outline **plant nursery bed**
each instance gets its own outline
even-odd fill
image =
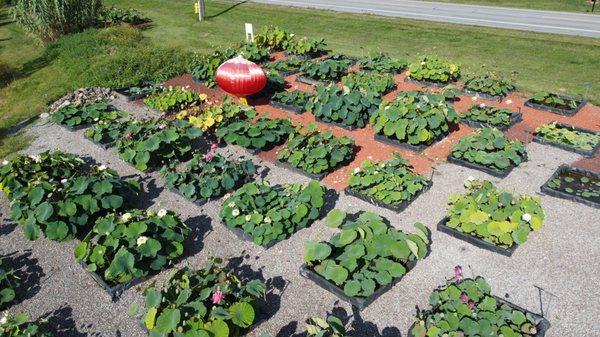
[[[600,143],[597,144],[592,150],[588,151],[549,140],[545,139],[544,137],[540,136],[536,133],[534,136],[533,140],[541,144],[553,146],[562,149],[566,151],[573,152],[580,154],[587,157],[594,157],[598,151],[600,147]],[[560,128],[564,128],[579,132],[588,133],[600,136],[600,132],[596,132],[589,130],[576,127],[566,124],[557,122],[556,126]]]
[[[461,119],[460,122],[474,128],[479,128],[494,127],[502,131],[505,131],[509,129],[516,124],[522,121],[522,114],[519,112],[514,112],[511,116],[509,125],[505,125],[500,127],[487,124],[482,122],[476,121],[469,119]]]
[[[491,243],[485,241],[475,236],[465,233],[459,231],[446,225],[448,218],[444,218],[438,223],[437,228],[438,230],[460,240],[467,242],[477,247],[491,251],[506,256],[510,257],[518,247],[518,244],[514,243],[511,247],[506,249],[497,246]]]
[[[132,287],[136,285],[141,283],[150,278],[150,276],[136,278],[127,282],[112,286],[105,282],[101,276],[95,272],[91,272],[87,270],[87,266],[84,261],[79,261],[80,266],[95,280],[98,285],[102,288],[111,296],[111,301],[115,302],[119,299],[123,292]]]
[[[541,190],[544,194],[580,203],[595,208],[600,209],[600,196],[592,196],[588,198],[567,192],[566,187],[574,190],[573,188],[578,186],[581,182],[581,178],[584,177],[588,179],[590,184],[596,183],[600,183],[600,173],[590,171],[572,167],[565,165],[561,165],[550,178],[541,188]],[[550,187],[552,181],[565,176],[575,179],[571,182],[565,182],[562,178],[561,181],[561,186],[564,181],[567,185],[564,189],[558,190]],[[600,186],[596,189],[600,192]]]
[[[512,164],[504,170],[500,170],[493,168],[474,163],[469,162],[461,159],[455,158],[451,155],[447,157],[447,162],[468,168],[477,170],[482,171],[491,175],[498,178],[504,178],[509,175],[516,166]],[[523,157],[521,162],[525,162],[527,159],[527,157]]]
[[[428,184],[410,199],[406,200],[401,203],[397,205],[391,205],[383,202],[376,199],[355,191],[349,187],[344,188],[344,192],[349,195],[355,197],[364,201],[380,207],[384,208],[400,213],[404,210],[414,201],[422,194],[429,190],[433,184],[432,180],[429,180]]]
[[[424,86],[428,86],[438,88],[442,88],[447,87],[445,86],[455,83],[452,81],[445,83],[435,82],[423,80],[415,80],[408,77],[406,77],[404,81],[410,83],[419,84]]]
[[[511,309],[520,311],[525,314],[529,314],[534,320],[536,324],[536,328],[537,332],[533,337],[545,337],[546,334],[551,325],[549,321],[544,317],[538,314],[536,314],[528,310],[509,302],[502,298],[497,296],[493,296],[498,303],[508,305]],[[413,327],[418,323],[414,322],[411,326],[408,331],[407,337],[414,337],[416,336],[412,333]]]
[[[326,175],[330,173],[331,172],[326,172],[319,174],[312,174],[298,168],[294,167],[287,163],[279,160],[278,160],[273,163],[277,166],[294,172],[305,176],[311,179],[319,181],[323,179]]]
[[[572,116],[574,115],[585,106],[587,102],[584,100],[576,100],[572,98],[568,97],[563,97],[565,98],[574,100],[579,103],[576,108],[570,110],[557,108],[545,105],[534,103],[531,99],[527,100],[524,104],[525,106],[540,110],[548,111],[557,114],[567,116]]]
[[[379,288],[371,295],[367,297],[353,297],[347,296],[344,292],[344,290],[332,283],[317,273],[310,269],[304,264],[300,268],[300,275],[310,280],[311,280],[324,289],[330,292],[342,300],[349,303],[360,310],[364,309],[382,295],[388,291],[401,281],[405,275],[416,266],[417,261],[413,260],[407,262],[406,269],[406,274],[393,280],[388,284]]]
[[[410,150],[416,152],[421,152],[427,148],[434,145],[445,137],[449,134],[449,132],[445,132],[435,139],[431,144],[427,145],[414,145],[399,141],[385,136],[377,133],[373,136],[375,140],[387,145],[390,145]]]
[[[507,96],[501,95],[492,95],[468,89],[464,89],[463,92],[468,95],[483,99],[495,101],[500,101],[500,102]]]
[[[280,109],[293,114],[301,114],[306,110],[302,107],[300,107],[295,105],[285,104],[271,100],[272,101],[268,104],[275,108]]]
[[[230,227],[225,224],[222,225],[225,227],[233,233],[240,240],[249,242],[255,245],[263,247],[265,249],[269,249],[278,243],[285,240],[286,239],[281,239],[272,241],[270,242],[266,245],[257,245],[254,241],[252,235],[249,234],[245,232],[242,228],[238,227]]]
[[[327,84],[323,81],[316,80],[305,76],[299,75],[296,77],[296,81],[302,83],[315,86],[320,85],[325,85]],[[331,81],[334,82],[338,82],[336,81]]]

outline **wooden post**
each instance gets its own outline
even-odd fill
[[[204,0],[197,0],[198,6],[198,11],[199,21],[203,21],[204,20],[205,12],[205,7]]]

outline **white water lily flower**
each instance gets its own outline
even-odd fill
[[[266,216],[264,219],[264,222],[268,224],[270,224],[272,221],[270,217]]]
[[[140,236],[137,240],[137,246],[140,246],[147,242],[148,238],[149,237],[144,236]]]
[[[33,155],[28,156],[35,162],[37,163],[41,162],[41,158],[39,156]]]
[[[43,113],[38,116],[43,119],[50,117],[49,116],[51,115],[48,113]]]
[[[246,215],[245,217],[245,221],[250,221],[251,219],[251,215]]]
[[[237,209],[235,209],[232,211],[232,215],[234,216],[238,216],[240,213],[241,212]]]
[[[160,218],[164,217],[167,214],[167,210],[163,209],[162,209],[157,212],[157,216]]]
[[[532,216],[530,214],[526,213],[522,215],[522,220],[527,221],[525,222],[530,222],[532,218]]]
[[[512,99],[511,101],[510,99],[505,102],[508,104],[512,104]]]
[[[476,101],[477,99],[476,95],[475,97],[474,95],[472,98],[473,101]]]
[[[103,171],[107,169],[108,168],[104,165],[100,165],[98,168],[99,171]]]
[[[354,172],[355,174],[360,172],[360,167],[356,167],[354,170]]]
[[[481,108],[487,107],[486,106],[486,104],[484,103],[482,103],[478,106]]]
[[[131,213],[127,212],[128,213],[124,213],[121,217],[121,221],[123,222],[126,222],[130,220],[132,217]]]
[[[235,207],[235,202],[230,202],[228,205],[228,207],[232,208]]]
[[[2,163],[3,166],[7,165],[9,162],[6,160],[5,159]]]
[[[471,182],[475,180],[476,179],[472,176],[470,176],[466,179]]]
[[[225,200],[229,199],[231,196],[231,194],[230,193],[226,193],[223,198]]]
[[[69,181],[66,179],[62,179],[61,182],[63,184],[65,184]]]
[[[2,325],[6,323],[7,321],[7,312],[4,312],[2,318],[0,318],[0,325]]]

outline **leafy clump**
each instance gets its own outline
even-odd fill
[[[309,39],[305,37],[300,39],[296,39],[284,50],[289,54],[294,56],[315,57],[325,53],[326,49],[326,44],[324,39]]]
[[[131,124],[124,135],[117,142],[117,150],[121,158],[132,164],[138,169],[144,171],[166,164],[174,160],[185,160],[191,156],[193,142],[198,140],[202,135],[202,131],[192,126],[186,121],[182,120],[170,121],[153,119],[137,124]]]
[[[515,196],[507,192],[498,190],[490,181],[468,180],[467,185],[467,192],[462,195],[451,195],[448,200],[447,220],[446,225],[459,231],[473,236],[502,248],[509,248],[516,244],[524,244],[530,232],[541,228],[545,215],[540,203],[540,197],[523,196]]]
[[[567,146],[585,151],[591,151],[597,147],[600,142],[600,135],[594,133],[577,130],[571,126],[565,125],[559,125],[555,122],[542,125],[535,130],[537,136],[542,138],[550,142]]]
[[[471,134],[460,139],[459,143],[452,148],[452,157],[499,170],[504,170],[508,168],[512,165],[517,166],[522,162],[526,154],[525,149],[521,142],[518,140],[509,141],[501,130],[493,128],[483,128],[475,131]]]
[[[468,110],[460,115],[461,119],[475,122],[483,124],[490,127],[505,127],[511,124],[511,119],[514,115],[514,113],[511,109],[492,107],[494,106],[488,106],[484,104],[480,104],[472,107]]]
[[[109,8],[104,8],[99,18],[108,25],[125,23],[133,25],[138,25],[150,22],[151,20],[141,12],[139,10],[131,8],[125,9],[112,6]]]
[[[164,89],[163,85],[146,81],[142,81],[141,83],[121,89],[116,90],[125,96],[130,97],[130,100],[132,96],[138,97],[146,97],[157,91],[161,91]]]
[[[276,118],[272,119],[265,117],[261,117],[254,123],[245,120],[241,121],[236,121],[216,131],[216,136],[222,139],[228,144],[234,144],[248,149],[261,150],[277,145],[283,142],[286,138],[294,129],[289,119]],[[246,112],[251,116],[256,112],[254,110]]]
[[[217,50],[210,54],[205,55],[201,56],[195,60],[191,68],[192,75],[194,79],[199,81],[203,81],[206,87],[211,88],[216,86],[216,71],[221,64],[225,61],[228,60],[230,55],[226,55],[223,51]]]
[[[282,60],[267,64],[264,66],[267,70],[279,72],[280,74],[287,75],[294,73],[299,72],[302,66],[306,61],[296,58],[290,58]]]
[[[287,49],[291,47],[295,42],[294,38],[294,34],[289,33],[283,29],[277,26],[266,26],[261,33],[254,36],[254,40],[257,45],[263,48],[267,48],[273,51],[282,51]]]
[[[256,314],[255,309],[265,295],[266,287],[261,281],[255,279],[244,283],[233,272],[223,269],[221,260],[212,258],[201,269],[195,270],[185,267],[169,274],[160,290],[153,282],[144,292],[145,300],[145,313],[142,319],[142,323],[152,336],[176,337],[181,336],[210,336],[237,337],[243,335],[244,330],[252,326],[255,322]]]
[[[572,110],[578,108],[579,102],[573,99],[561,96],[554,93],[544,92],[536,92],[530,100],[531,102],[542,105],[550,107],[555,108],[566,110]]]
[[[408,67],[407,76],[412,79],[420,81],[427,81],[437,83],[448,83],[457,80],[460,76],[460,68],[457,64],[444,60],[443,60],[436,56],[423,56],[418,62],[410,64]]]
[[[356,127],[363,128],[368,122],[369,118],[377,108],[381,102],[380,98],[369,95],[358,89],[353,90],[347,87],[341,87],[331,84],[325,87],[320,85],[316,87],[316,91],[313,98],[310,99],[306,107],[317,118],[325,122],[333,122],[348,127]]]
[[[98,273],[109,285],[116,285],[160,271],[175,259],[183,254],[183,243],[190,230],[173,211],[161,210],[157,213],[134,209],[124,213],[113,213],[97,219],[92,230],[75,249],[75,256],[77,260],[84,262],[88,271]]]
[[[271,186],[267,182],[257,183],[247,183],[223,201],[220,213],[220,217],[228,227],[240,228],[246,233],[251,235],[255,244],[266,246],[273,242],[286,239],[297,231],[308,226],[319,216],[319,212],[324,204],[324,188],[315,181],[311,181],[306,187],[299,184],[286,184],[282,186]]]
[[[504,96],[516,88],[513,81],[502,78],[500,75],[494,72],[489,72],[482,74],[475,74],[468,77],[465,81],[465,89],[477,92],[494,96]]]
[[[595,203],[600,203],[600,180],[597,176],[583,173],[581,171],[570,169],[561,172],[548,181],[547,186],[551,189],[565,193],[588,200]]]
[[[358,90],[367,95],[373,97],[378,97],[387,93],[394,89],[396,86],[394,76],[390,74],[374,72],[357,72],[346,75],[342,79],[342,84],[353,90]]]
[[[199,94],[198,92],[182,87],[173,87],[171,86],[161,91],[155,92],[149,98],[144,99],[144,103],[150,107],[165,112],[175,112],[199,106],[205,102],[207,98],[207,94]]]
[[[351,160],[354,156],[354,139],[347,137],[335,137],[330,129],[322,133],[318,132],[315,124],[310,124],[307,130],[303,132],[299,127],[290,137],[284,148],[278,154],[278,160],[285,162],[308,173],[317,175],[333,171],[341,165]]]
[[[399,59],[392,58],[385,54],[380,52],[372,52],[368,55],[363,57],[358,60],[358,63],[363,70],[374,71],[384,73],[398,73],[407,66],[406,61]]]
[[[12,274],[12,271],[2,267],[2,260],[0,260],[0,310],[3,310],[8,307],[8,304],[12,302],[15,298],[15,292],[14,287],[16,286],[14,283],[15,279]]]
[[[281,104],[290,106],[295,107],[303,111],[306,107],[309,101],[314,95],[314,94],[298,90],[295,90],[290,92],[285,91],[283,92],[277,93],[273,96],[271,100]]]
[[[360,168],[355,169],[351,175],[347,186],[353,191],[391,206],[396,206],[411,200],[421,191],[427,186],[429,182],[427,178],[419,174],[414,173],[406,160],[396,153],[394,153],[393,158],[379,163],[375,163],[369,160],[365,160],[362,164]]]
[[[94,124],[88,129],[84,133],[85,137],[97,143],[102,145],[106,145],[113,144],[126,133],[130,125],[140,123],[136,120],[132,119],[129,119],[124,121],[113,120],[109,121],[100,121]]]
[[[312,317],[306,320],[307,337],[349,337],[346,332],[343,322],[337,317],[333,315],[328,315],[325,320],[319,317]]]
[[[233,121],[238,120],[246,116],[245,112],[247,108],[241,105],[233,104],[230,96],[227,96],[220,105],[211,105],[205,108],[200,108],[184,110],[177,114],[177,119],[187,119],[191,125],[207,133],[214,133],[218,129],[225,126]]]
[[[349,60],[345,59],[327,58],[327,59],[308,61],[301,66],[300,71],[302,71],[305,76],[314,80],[323,81],[336,81],[346,74],[351,64]]]
[[[270,53],[269,49],[258,45],[257,43],[251,42],[244,42],[239,45],[229,49],[224,52],[228,56],[227,59],[233,58],[234,56],[239,55],[243,56],[247,60],[257,63],[261,63],[270,60]]]
[[[112,121],[125,116],[124,113],[116,110],[105,102],[98,102],[80,106],[73,106],[69,105],[62,108],[52,114],[52,119],[55,123],[72,127],[100,122],[98,121]]]
[[[400,92],[392,102],[383,102],[377,111],[371,116],[370,121],[374,128],[376,133],[385,135],[387,137],[413,145],[430,145],[443,134],[449,131],[451,124],[458,122],[458,116],[452,104],[446,102],[446,96],[439,94],[424,93],[418,91]]]
[[[305,244],[306,251],[304,259],[309,268],[341,288],[347,296],[356,297],[367,297],[371,295],[378,289],[391,283],[396,279],[405,275],[413,262],[420,259],[424,259],[428,252],[429,232],[426,227],[419,223],[414,224],[417,230],[414,234],[407,234],[385,224],[383,218],[376,214],[369,212],[364,212],[355,220],[346,219],[346,213],[336,209],[329,213],[325,220],[326,226],[342,229],[327,242],[309,242]]]
[[[220,155],[213,155],[211,153],[203,155],[197,153],[187,164],[184,170],[176,170],[177,164],[175,163],[169,165],[162,168],[160,172],[161,176],[165,178],[165,185],[167,188],[176,189],[185,197],[193,201],[200,200],[204,201],[213,198],[218,198],[240,186],[244,182],[253,176],[256,172],[256,168],[251,160],[230,160]]]
[[[414,337],[439,336],[487,336],[502,335],[508,337],[533,337],[537,332],[535,319],[528,313],[509,305],[491,294],[491,287],[483,277],[479,276],[474,279],[455,280],[432,292],[429,298],[431,309],[419,311],[416,321],[410,332]]]
[[[29,316],[25,313],[19,313],[11,316],[8,311],[4,312],[0,313],[0,330],[2,337],[53,337],[52,333],[42,331],[43,326],[48,322],[46,320],[42,319],[33,322],[29,321]]]

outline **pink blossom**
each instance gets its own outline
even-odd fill
[[[123,138],[127,140],[131,140],[132,138],[132,133],[126,133]]]
[[[203,159],[207,161],[211,161],[214,157],[215,156],[211,153],[207,153],[203,155]]]
[[[162,130],[166,128],[166,125],[165,124],[161,124],[157,127],[161,130]]]
[[[468,296],[466,294],[462,294],[460,297],[460,300],[465,303],[467,303],[469,300]]]
[[[223,294],[220,290],[216,290],[212,295],[212,298],[213,304],[220,304],[223,299]]]
[[[473,309],[475,307],[475,303],[473,301],[469,301],[468,304],[467,303],[469,309]]]
[[[213,143],[210,148],[212,150],[214,150],[218,148],[218,144],[217,143]]]
[[[454,277],[456,282],[458,282],[462,280],[463,279],[462,268],[461,266],[457,265],[454,269]]]

